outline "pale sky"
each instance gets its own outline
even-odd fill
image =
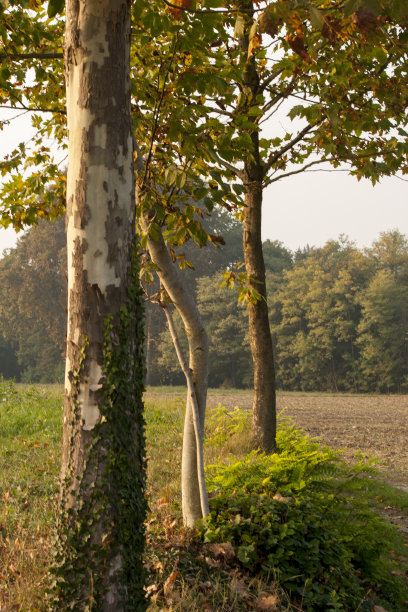
[[[293,176],[275,183],[266,190],[263,211],[263,239],[279,240],[291,250],[306,246],[322,246],[328,239],[336,239],[341,234],[345,234],[360,247],[370,246],[381,232],[396,229],[408,236],[408,183],[395,177],[383,179],[375,188],[366,180],[359,181],[343,172],[311,172]],[[30,119],[27,114],[13,121],[0,132],[0,160],[21,141],[27,141],[30,137]],[[0,255],[5,248],[14,247],[16,235],[12,229],[0,229]],[[15,115],[19,112],[1,109],[0,121]]]

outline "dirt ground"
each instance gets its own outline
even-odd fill
[[[385,480],[408,491],[408,396],[376,396],[340,395],[286,394],[278,394],[277,403],[278,412],[283,411],[284,415],[292,418],[297,425],[313,436],[319,436],[322,442],[335,449],[344,449],[344,457],[348,460],[357,459],[360,450],[363,457],[374,456],[381,461],[379,468]],[[209,392],[208,407],[216,407],[219,403],[228,408],[238,407],[251,409],[252,393],[227,394],[217,390]]]

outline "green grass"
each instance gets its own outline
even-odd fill
[[[18,603],[21,610],[35,610],[37,599],[42,597],[48,562],[48,554],[51,544],[50,535],[55,521],[54,504],[58,483],[61,424],[61,391],[44,386],[15,386],[8,383],[0,382],[0,488],[0,607]]]
[[[226,562],[181,525],[180,470],[185,391],[181,388],[154,389],[146,395],[148,475],[148,493],[150,509],[147,526],[148,544],[145,561],[149,570],[149,591],[152,596],[150,612],[167,609],[193,611],[262,609],[262,605],[276,598],[278,610],[294,610],[284,593],[270,578],[255,575]],[[0,535],[0,609],[15,605],[15,611],[45,610],[44,595],[46,575],[52,546],[52,532],[55,521],[55,501],[58,488],[62,410],[62,386],[39,386],[16,385],[0,382]],[[254,447],[247,430],[238,423],[225,436],[217,430],[217,422],[210,416],[207,428],[209,442],[205,448],[206,462],[212,464],[230,457],[241,458]],[[375,480],[362,478],[344,487],[344,494],[366,501],[381,514],[386,514],[385,507],[392,507],[401,514],[408,513],[408,494]],[[408,570],[407,545],[406,537],[395,529],[387,530],[387,538],[391,539],[393,553],[399,561],[402,573]]]

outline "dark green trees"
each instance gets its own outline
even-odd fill
[[[41,220],[37,226],[31,229],[19,239],[16,248],[10,250],[0,261],[0,333],[7,345],[2,346],[4,352],[8,346],[7,363],[0,371],[5,377],[14,376],[28,382],[47,382],[62,381],[64,374],[63,354],[64,350],[66,321],[66,256],[64,220],[60,218],[53,225]],[[16,357],[18,361],[18,369],[9,370],[9,366]]]

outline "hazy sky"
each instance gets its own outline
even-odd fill
[[[341,234],[345,234],[360,247],[368,246],[378,237],[379,233],[396,228],[403,233],[408,234],[408,183],[395,177],[382,180],[380,184],[373,188],[370,182],[365,180],[360,182],[343,172],[312,172],[287,178],[274,184],[265,192],[263,215],[263,239],[281,240],[284,245],[293,250],[306,245],[321,246],[328,240],[337,238]],[[12,122],[0,132],[0,158],[7,154],[21,141],[27,141],[30,136],[30,120],[27,114]],[[16,236],[13,230],[0,229],[0,252],[15,244]],[[0,120],[16,115],[17,111],[8,111],[1,109]]]

